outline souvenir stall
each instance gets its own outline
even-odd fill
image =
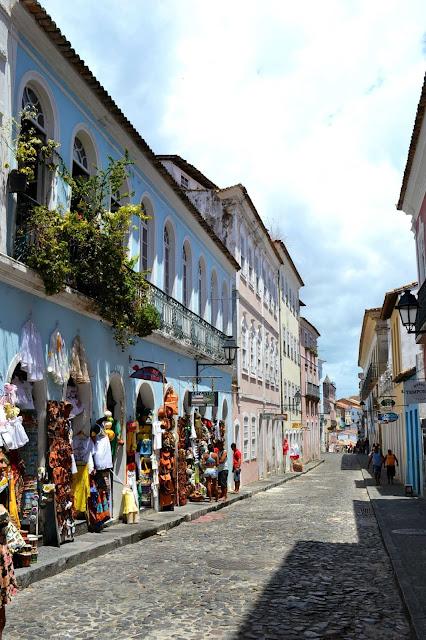
[[[104,415],[91,427],[91,437],[92,445],[87,445],[88,457],[88,465],[93,465],[93,469],[89,478],[88,519],[90,528],[94,531],[99,531],[102,526],[111,519],[112,507],[111,474],[113,466],[113,456],[121,442],[121,431],[118,422],[113,420],[111,413],[107,410]]]

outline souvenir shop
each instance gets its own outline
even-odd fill
[[[199,409],[192,409],[186,393],[183,404],[183,413],[179,415],[179,396],[170,386],[164,396],[163,404],[154,415],[152,394],[139,394],[136,414],[139,420],[127,425],[128,435],[128,462],[132,465],[135,459],[135,477],[136,491],[133,484],[135,503],[140,506],[151,505],[162,510],[174,510],[174,506],[184,506],[188,501],[202,501],[207,495],[206,479],[204,475],[203,456],[211,445],[217,451],[219,441],[226,442],[225,422],[203,417]],[[217,403],[217,394],[207,394],[212,401]],[[127,481],[129,485],[129,467],[128,463]],[[133,448],[134,454],[129,453]]]

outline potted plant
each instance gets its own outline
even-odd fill
[[[20,122],[12,117],[2,128],[2,137],[14,156],[17,167],[11,170],[9,174],[9,192],[25,192],[28,181],[35,179],[35,167],[37,163],[46,165],[52,171],[56,171],[58,165],[51,161],[55,150],[59,146],[58,142],[49,139],[45,140],[41,137],[39,132],[33,124],[37,116],[37,112],[33,106],[28,105],[20,114]],[[6,169],[10,168],[10,162],[3,165]]]
[[[27,174],[23,173],[16,169],[13,169],[9,174],[9,191],[12,193],[21,193],[26,191],[27,185]]]

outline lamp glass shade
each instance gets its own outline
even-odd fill
[[[400,315],[401,321],[404,327],[409,328],[415,327],[417,315],[419,304],[416,298],[409,290],[405,290],[398,303],[395,308],[398,309]]]
[[[238,348],[233,337],[227,337],[224,343],[223,347],[225,355],[225,356],[229,363],[230,363],[234,362]]]
[[[301,399],[302,396],[301,395],[299,391],[298,391],[294,394],[294,398],[297,404],[298,403],[299,403]]]

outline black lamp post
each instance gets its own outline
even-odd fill
[[[203,362],[196,361],[196,377],[198,380],[200,371],[204,368],[208,366],[219,365],[223,364],[232,365],[235,359],[237,353],[238,347],[233,337],[232,336],[228,336],[223,344],[223,348],[227,362],[223,363],[217,361]]]
[[[408,333],[423,333],[423,331],[416,331],[415,329],[418,311],[420,307],[419,303],[416,297],[411,293],[409,289],[405,289],[400,299],[398,305],[394,308],[398,309],[403,326],[406,328]]]

